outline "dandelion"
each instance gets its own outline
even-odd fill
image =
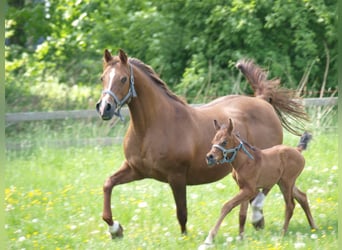
[[[148,207],[148,203],[146,202],[140,202],[138,205],[139,208],[143,208]]]
[[[74,230],[78,227],[75,225],[67,225],[66,227],[71,230]]]
[[[26,240],[26,237],[24,236],[22,236],[17,239],[19,240],[17,241],[22,242]]]
[[[297,242],[294,244],[294,248],[296,249],[305,248],[306,244],[303,242]]]
[[[221,183],[217,183],[216,186],[217,189],[221,189],[221,190],[226,188],[226,185],[225,185]]]
[[[322,203],[324,201],[320,198],[317,198],[316,201],[318,203]]]
[[[311,234],[310,238],[313,239],[318,239],[318,235],[316,234]]]
[[[230,242],[229,243],[233,242],[234,238],[230,236],[226,238],[226,242]]]

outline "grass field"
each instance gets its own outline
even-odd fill
[[[101,220],[102,208],[102,186],[106,177],[119,167],[123,159],[122,146],[100,147],[88,146],[84,147],[52,148],[38,142],[46,137],[64,138],[78,136],[83,127],[79,126],[61,134],[48,132],[43,133],[40,128],[22,128],[24,135],[9,134],[10,140],[36,140],[35,147],[25,150],[7,152],[5,203],[5,227],[8,249],[192,249],[196,249],[203,241],[218,217],[222,204],[233,196],[238,189],[230,176],[212,184],[188,187],[188,236],[181,236],[175,213],[175,206],[169,185],[152,180],[144,180],[116,187],[113,192],[112,204],[114,219],[119,220],[125,230],[123,239],[113,241],[108,237],[106,224]],[[284,218],[284,203],[278,187],[274,188],[266,198],[264,211],[267,226],[261,231],[255,231],[248,220],[246,227],[246,238],[242,241],[238,239],[238,224],[237,209],[227,216],[215,240],[215,249],[338,249],[337,244],[338,165],[337,154],[338,141],[337,132],[328,132],[316,131],[308,150],[304,152],[307,161],[305,169],[297,182],[298,187],[307,192],[311,205],[312,212],[319,230],[310,230],[303,211],[298,204],[291,221],[288,233],[283,239],[280,234]],[[289,145],[296,145],[298,138],[286,133],[284,142]]]

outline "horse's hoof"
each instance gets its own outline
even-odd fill
[[[265,224],[264,217],[263,217],[258,221],[252,223],[252,224],[256,230],[264,229]]]
[[[113,225],[111,226],[109,226],[109,232],[110,234],[112,239],[121,238],[123,237],[123,231],[124,231],[122,226],[121,225],[118,221],[114,221]]]

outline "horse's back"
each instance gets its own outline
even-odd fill
[[[221,123],[225,123],[229,117],[233,120],[234,126],[237,132],[241,134],[242,138],[246,140],[250,143],[262,149],[271,147],[275,145],[282,144],[283,136],[281,123],[277,114],[271,104],[259,98],[236,95],[231,96],[227,96],[219,98],[205,105],[196,108],[199,113],[208,118],[211,119],[211,123],[215,119]]]
[[[279,168],[285,177],[298,177],[302,171],[304,167],[305,163],[305,159],[303,155],[295,148],[284,145],[277,145],[267,149],[262,150],[263,158],[263,164],[266,169],[273,168]]]

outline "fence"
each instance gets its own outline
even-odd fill
[[[73,111],[63,111],[41,112],[29,112],[7,113],[5,116],[6,126],[10,126],[14,124],[25,122],[34,121],[59,120],[74,119],[92,119],[98,117],[98,115],[95,110],[75,110]],[[59,147],[78,146],[91,145],[106,146],[121,143],[123,138],[121,137],[103,137],[99,138],[76,139],[74,138],[66,140],[61,139],[57,140],[50,141],[46,141],[44,145],[51,147]],[[333,97],[331,98],[305,98],[303,104],[307,107],[318,106],[323,107],[331,107],[337,105],[338,97]],[[21,142],[14,142],[6,141],[6,148],[9,150],[16,150],[33,147],[34,145],[33,143]],[[122,110],[122,114],[125,116],[129,116],[128,108],[124,107]],[[191,106],[200,106],[203,104],[194,104]]]
[[[20,122],[31,121],[48,120],[71,119],[94,118],[98,116],[95,110],[76,110],[72,111],[63,111],[41,112],[27,112],[11,113],[7,113],[5,118],[7,124],[11,124]],[[304,98],[304,104],[306,107],[311,106],[332,106],[337,105],[338,97],[334,97],[330,98]],[[125,106],[122,110],[122,115],[128,115],[128,110]],[[202,104],[194,104],[191,106],[199,106]]]

